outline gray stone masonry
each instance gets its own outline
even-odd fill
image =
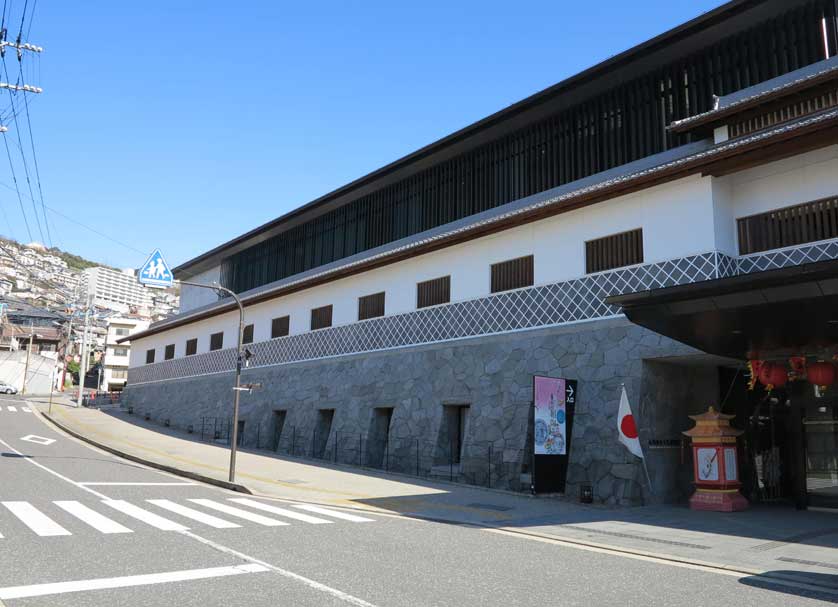
[[[639,427],[644,448],[650,437],[673,439],[691,425],[686,413],[698,412],[718,397],[718,382],[714,368],[664,362],[665,357],[689,357],[697,351],[618,318],[357,355],[244,370],[243,383],[262,383],[261,388],[240,398],[245,446],[259,445],[309,456],[313,447],[328,459],[349,463],[378,463],[398,472],[442,475],[477,484],[522,491],[528,490],[532,445],[532,376],[537,374],[578,380],[578,399],[571,446],[567,494],[576,497],[581,483],[592,483],[596,500],[616,505],[682,500],[689,489],[678,449],[646,452],[655,490],[650,494],[640,463],[617,440],[616,420],[621,384],[625,384]],[[203,418],[229,419],[232,408],[233,373],[221,374],[127,386],[123,401],[140,415],[149,414],[153,420],[200,432]],[[444,422],[444,405],[469,405],[460,455],[452,452],[448,422]],[[373,425],[375,408],[393,407],[389,433]],[[275,437],[276,410],[287,410],[281,436]],[[330,428],[324,429],[322,409],[335,409]]]

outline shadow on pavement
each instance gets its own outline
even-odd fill
[[[787,570],[778,570],[759,575],[744,577],[739,580],[742,585],[783,593],[803,598],[817,599],[834,603],[838,603],[838,597],[834,594],[822,592],[808,588],[794,586],[789,584],[785,579],[792,579],[800,584],[805,579],[816,585],[838,590],[838,574],[825,574]]]

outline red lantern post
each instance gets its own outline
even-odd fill
[[[689,501],[690,509],[730,512],[747,509],[749,503],[739,491],[741,484],[738,473],[737,448],[737,437],[744,432],[731,427],[729,421],[735,416],[719,413],[711,406],[705,414],[690,416],[696,423],[696,427],[682,433],[691,438],[694,460],[694,474],[696,490]]]
[[[822,390],[827,390],[825,389],[835,381],[835,368],[831,363],[824,361],[818,361],[809,365],[807,371],[807,379],[813,384],[817,386]]]

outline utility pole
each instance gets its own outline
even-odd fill
[[[77,401],[77,407],[81,407],[83,395],[86,372],[87,372],[87,362],[88,354],[87,349],[90,312],[90,298],[88,298],[85,315],[84,327],[81,354],[81,359],[79,373],[79,391]]]
[[[30,321],[30,333],[26,359],[23,377],[23,383],[22,387],[21,394],[26,395],[26,387],[28,374],[28,370],[30,362],[31,351],[33,346],[34,328],[34,321]]]

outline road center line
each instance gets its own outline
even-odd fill
[[[187,570],[161,573],[75,581],[0,588],[0,600],[7,600],[40,596],[95,590],[120,588],[222,577],[253,573],[268,572],[270,568],[257,564],[245,564],[243,565]]]

